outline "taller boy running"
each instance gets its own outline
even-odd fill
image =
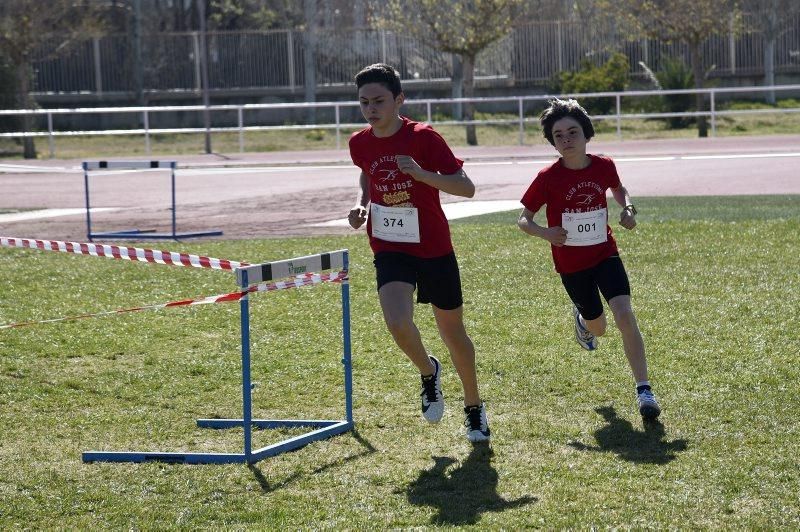
[[[545,138],[553,145],[561,156],[559,160],[540,171],[520,201],[524,207],[518,221],[519,228],[527,234],[550,241],[556,271],[561,275],[562,282],[573,303],[573,315],[576,339],[584,349],[593,350],[597,347],[596,337],[605,334],[607,324],[600,293],[606,299],[622,336],[624,350],[636,383],[638,409],[644,419],[656,419],[661,411],[650,386],[644,344],[631,304],[629,281],[608,221],[606,191],[610,189],[614,199],[622,208],[620,226],[633,230],[637,212],[626,189],[621,183],[614,163],[609,157],[586,154],[587,143],[595,134],[590,117],[577,101],[554,99],[542,114],[540,120]],[[533,222],[533,216],[546,204],[547,228]]]
[[[463,303],[459,270],[450,236],[449,226],[440,204],[439,191],[459,196],[472,197],[476,188],[462,169],[463,161],[455,157],[443,138],[429,126],[400,116],[399,111],[404,101],[399,74],[388,64],[374,64],[363,69],[355,77],[361,111],[369,126],[353,135],[349,142],[350,154],[354,164],[361,169],[357,202],[348,215],[349,224],[356,230],[366,222],[370,245],[374,253],[378,293],[385,322],[397,345],[418,369],[422,380],[421,403],[423,418],[432,423],[440,422],[444,411],[444,400],[441,388],[441,366],[439,360],[427,352],[413,318],[413,292],[417,289],[417,303],[431,303],[436,324],[463,386],[466,435],[471,442],[486,441],[490,436],[485,406],[478,392],[474,346],[463,323]]]

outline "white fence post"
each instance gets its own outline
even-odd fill
[[[715,90],[711,88],[710,95],[710,102],[711,124],[711,136],[714,137],[716,136],[716,124],[715,101]]]
[[[337,150],[341,148],[341,141],[340,118],[340,108],[338,102],[335,106],[335,111],[336,133],[336,140]]]
[[[616,115],[617,135],[618,139],[622,140],[621,125],[621,97],[618,93],[615,98],[616,102]]]
[[[149,118],[148,111],[144,109],[143,114],[143,122],[145,133],[145,146],[146,154],[149,155],[151,154],[151,150],[149,130]]]
[[[244,153],[244,142],[243,119],[243,107],[238,105],[237,109],[238,127],[239,149],[240,153]]]
[[[48,133],[48,138],[49,154],[50,158],[55,158],[55,151],[53,131],[53,122],[52,113],[47,113]]]
[[[523,105],[523,101],[522,97],[518,97],[518,107],[519,129],[519,144],[520,146],[524,145],[524,122]]]

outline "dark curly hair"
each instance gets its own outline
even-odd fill
[[[356,74],[355,78],[355,82],[359,90],[364,84],[375,83],[382,83],[396,98],[402,91],[400,76],[398,71],[388,64],[382,63],[376,63],[366,67]]]
[[[540,122],[544,137],[549,141],[551,145],[555,146],[552,131],[554,123],[563,118],[568,117],[572,118],[578,122],[581,126],[585,137],[587,141],[593,137],[595,133],[590,117],[584,108],[574,99],[563,100],[555,98],[549,101],[549,107],[544,110],[540,116]]]

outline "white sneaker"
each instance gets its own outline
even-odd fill
[[[575,334],[577,342],[586,350],[593,350],[597,349],[597,341],[596,336],[589,331],[580,321],[580,314],[577,308],[573,304],[573,313],[575,324]]]
[[[652,391],[648,389],[646,389],[637,394],[637,403],[641,416],[646,420],[655,420],[660,415],[661,411],[660,407]]]
[[[479,406],[464,407],[465,419],[464,424],[466,428],[466,435],[469,441],[474,443],[488,441],[490,438],[490,430],[488,424],[488,418],[486,412],[485,403],[482,402]]]
[[[444,403],[443,394],[441,388],[440,372],[441,368],[439,361],[433,356],[428,356],[435,367],[435,371],[433,375],[422,377],[421,406],[422,413],[425,420],[431,423],[437,423],[442,419],[444,411]]]

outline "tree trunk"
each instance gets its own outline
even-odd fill
[[[464,88],[463,92],[465,98],[472,98],[474,95],[474,62],[475,58],[473,56],[463,55],[462,58],[464,79],[463,80]],[[466,141],[468,145],[473,146],[478,144],[475,126],[473,123],[466,126]],[[470,121],[474,120],[474,104],[471,102],[466,102],[464,106],[464,116],[465,120]]]
[[[30,82],[31,70],[30,65],[26,62],[17,65],[15,69],[16,84],[17,88],[16,100],[18,109],[32,109],[36,106],[30,95]],[[23,137],[23,155],[25,159],[37,159],[37,154],[34,137]],[[31,115],[21,115],[20,123],[22,132],[31,132],[34,125],[34,117]]]
[[[141,106],[145,106],[144,91],[144,71],[142,55],[142,11],[141,6],[142,0],[134,0],[134,19],[132,27],[133,57],[133,66],[134,88],[137,105]],[[201,14],[204,13],[204,8],[202,2],[197,4]]]
[[[764,81],[764,86],[775,86],[774,54],[775,46],[775,37],[772,35],[766,37],[766,40],[764,50],[764,68],[765,72]],[[775,90],[766,91],[765,99],[767,103],[774,105],[776,103]]]
[[[778,5],[774,0],[771,4],[771,8],[767,14],[767,23],[764,34],[765,41],[764,52],[764,67],[765,73],[764,82],[765,86],[775,86],[775,72],[774,65],[776,36],[778,23],[777,16]],[[775,91],[771,90],[766,92],[766,102],[773,105],[776,104]]]
[[[305,19],[304,44],[304,75],[305,101],[310,103],[316,101],[316,22],[317,0],[304,0],[304,15]],[[316,124],[316,107],[309,107],[307,110],[307,124]]]
[[[702,46],[700,41],[690,43],[691,65],[696,89],[702,89],[704,84],[704,72],[700,47]],[[708,133],[706,116],[697,116],[698,134],[699,137],[707,137]],[[697,93],[695,96],[695,107],[697,112],[705,112],[705,98],[703,93]]]
[[[463,66],[461,58],[458,54],[452,54],[452,61],[453,71],[451,81],[451,98],[462,98],[463,96],[464,79],[463,74]],[[459,102],[453,104],[453,120],[463,120],[463,104]]]

